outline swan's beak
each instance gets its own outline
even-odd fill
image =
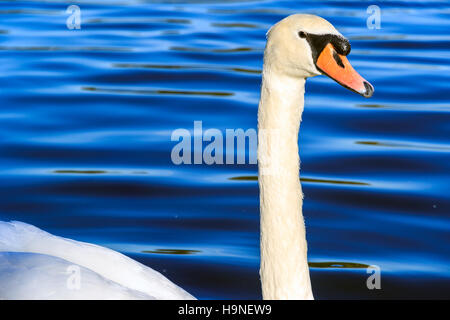
[[[371,97],[373,95],[374,89],[372,85],[358,74],[353,68],[349,62],[346,56],[338,54],[331,43],[328,43],[320,54],[317,60],[316,65],[320,71],[334,80],[343,86],[367,98]]]

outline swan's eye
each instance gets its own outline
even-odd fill
[[[307,34],[303,31],[300,31],[298,34],[299,37],[302,38],[306,38]]]

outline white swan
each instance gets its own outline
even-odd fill
[[[299,14],[287,17],[269,30],[264,58],[263,81],[258,115],[259,139],[258,150],[261,223],[261,265],[260,274],[264,299],[313,299],[307,261],[307,248],[302,211],[302,195],[299,176],[298,134],[303,108],[305,78],[325,73],[346,87],[367,97],[372,96],[373,88],[353,70],[345,56],[350,52],[350,44],[328,21],[316,16]],[[159,273],[117,252],[98,246],[54,236],[28,224],[17,222],[0,222],[0,299],[195,299],[191,295],[171,282]],[[78,276],[72,284],[72,276]]]
[[[346,57],[350,50],[350,44],[330,23],[320,17],[309,15],[292,15],[277,24],[269,31],[264,57],[263,77],[258,116],[258,176],[260,190],[261,260],[260,274],[264,299],[313,299],[307,261],[307,249],[306,234],[302,211],[303,196],[299,179],[298,133],[304,106],[304,87],[306,78],[322,74],[326,74],[344,86],[366,97],[373,95],[373,87],[353,70]]]

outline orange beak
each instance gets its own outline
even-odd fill
[[[353,68],[346,57],[337,53],[332,44],[328,43],[320,54],[317,60],[316,65],[319,70],[343,86],[367,98],[371,97],[373,95],[374,89],[372,85],[358,74]]]

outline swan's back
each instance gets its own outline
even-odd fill
[[[75,299],[124,299],[195,299],[190,294],[174,284],[158,272],[117,252],[107,248],[54,236],[33,226],[19,222],[0,222],[0,281],[1,287],[12,286],[11,291],[5,292],[0,291],[0,298],[23,299],[34,297],[19,296],[27,291],[29,295],[34,291],[26,290],[26,286],[40,281],[43,287],[35,293],[43,298],[46,294],[55,291],[46,298],[64,299],[68,298]],[[80,290],[67,289],[68,270],[70,266],[80,268]],[[28,281],[21,280],[21,275]],[[35,284],[36,289],[40,284]],[[25,289],[22,292],[20,286]],[[100,294],[104,289],[104,295]],[[82,292],[86,290],[86,295]],[[92,294],[87,294],[88,290]]]
[[[11,252],[0,252],[0,299],[19,299],[24,300],[37,299],[41,300],[56,299],[71,300],[75,299],[92,300],[110,299],[119,300],[153,299],[155,298],[144,293],[126,288],[112,281],[107,280],[91,270],[81,267],[62,259],[46,255],[33,253]],[[80,277],[80,286],[75,278],[71,279],[75,275],[75,271]]]

